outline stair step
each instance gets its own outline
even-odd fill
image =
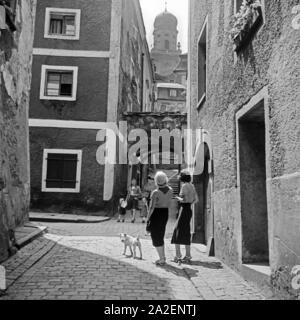
[[[271,296],[272,296],[273,293],[272,293],[270,281],[271,277],[271,269],[269,265],[268,264],[260,263],[262,264],[257,263],[255,264],[244,264],[243,263],[241,272],[243,277],[248,281],[253,283],[262,289],[266,295]]]

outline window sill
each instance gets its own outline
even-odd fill
[[[44,34],[44,38],[48,39],[61,40],[80,40],[80,37],[78,36],[72,36],[56,35],[50,35],[46,34],[45,36]]]
[[[78,189],[64,189],[54,188],[52,189],[48,188],[44,188],[43,187],[42,192],[51,193],[80,193],[80,190]]]
[[[199,101],[197,105],[197,109],[199,110],[204,104],[206,101],[206,93],[204,93]]]
[[[76,101],[76,97],[69,97],[71,98],[63,97],[53,97],[47,96],[43,96],[39,98],[41,99],[40,100],[58,101],[74,101],[72,102]]]

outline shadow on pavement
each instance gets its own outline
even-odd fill
[[[169,272],[179,277],[182,277],[188,279],[191,277],[196,277],[198,274],[198,270],[184,268],[184,269],[173,266],[169,264],[165,264],[167,265],[159,267],[157,268],[161,268],[168,272]],[[188,273],[186,272],[187,270],[188,272]]]
[[[163,300],[174,299],[174,295],[170,286],[167,280],[143,269],[110,257],[97,252],[99,244],[87,245],[87,251],[73,247],[76,243],[70,247],[66,244],[57,243],[55,247],[43,258],[33,266],[10,287],[8,288],[7,293],[6,300],[19,299],[27,299],[32,300],[43,299],[47,300],[64,299],[95,299],[100,300],[105,299],[138,300]],[[182,276],[185,275],[181,270]]]
[[[223,269],[223,267],[221,263],[219,262],[209,262],[195,261],[191,261],[188,265],[194,266],[198,266],[209,269]]]

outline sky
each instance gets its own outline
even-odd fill
[[[179,32],[178,37],[178,41],[181,42],[183,52],[187,52],[188,46],[188,0],[168,0],[167,5],[168,11],[176,16],[178,20],[178,30]],[[166,0],[140,0],[141,6],[142,8],[149,46],[150,50],[151,50],[153,42],[153,27],[154,21],[156,16],[165,10],[165,6]]]

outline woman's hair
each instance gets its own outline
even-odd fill
[[[192,180],[191,174],[187,171],[182,171],[180,174],[180,181],[184,183],[190,183]]]
[[[167,185],[168,183],[168,178],[166,174],[164,172],[160,171],[161,172],[157,172],[155,176],[155,182],[156,186],[161,187],[163,187]]]

